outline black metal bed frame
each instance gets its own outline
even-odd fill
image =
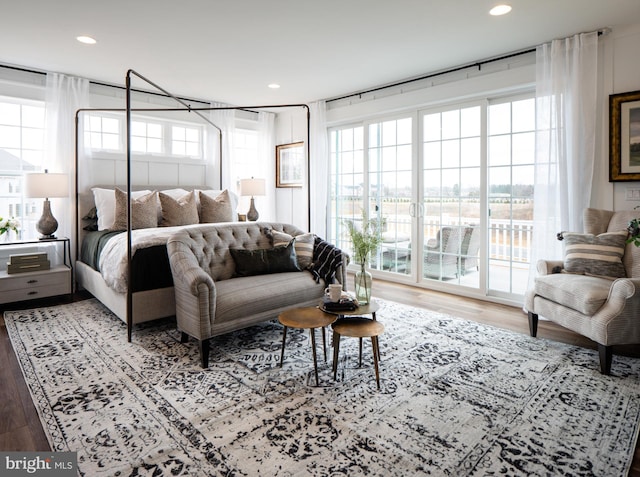
[[[126,74],[126,108],[82,108],[77,110],[75,116],[75,184],[76,210],[75,218],[76,260],[79,255],[80,246],[79,239],[79,223],[80,219],[79,202],[79,131],[79,123],[80,115],[86,112],[125,112],[126,118],[126,153],[127,211],[127,275],[126,310],[127,340],[131,343],[133,326],[133,293],[130,286],[131,282],[132,241],[131,206],[131,112],[174,111],[184,111],[196,114],[203,120],[211,125],[218,131],[219,145],[220,189],[222,185],[222,130],[202,113],[202,111],[229,110],[245,110],[291,108],[300,107],[306,109],[307,130],[306,135],[307,165],[307,202],[311,204],[310,177],[310,110],[308,105],[303,103],[242,106],[210,107],[192,107],[188,103],[140,74],[133,69],[129,69]],[[136,77],[161,92],[161,96],[170,98],[179,103],[182,107],[168,108],[132,108],[131,101],[131,76]],[[307,217],[309,228],[311,220],[310,208]]]

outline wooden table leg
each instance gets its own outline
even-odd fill
[[[312,350],[314,365],[315,376],[316,380],[316,383],[317,387],[319,385],[319,381],[317,363],[316,347],[315,338],[315,330],[314,328],[310,328],[311,340]]]
[[[377,386],[378,390],[380,390],[380,383],[379,372],[378,359],[379,353],[378,340],[377,336],[372,336],[371,338],[373,353],[373,355],[375,371]]]
[[[326,331],[325,327],[322,327],[322,334],[323,344],[324,360],[326,364],[327,358],[326,344],[326,340],[325,331]]]
[[[281,352],[281,356],[280,367],[284,366],[283,365],[284,353],[286,340],[287,328],[288,327],[284,326],[283,335],[283,339]]]
[[[363,338],[359,338],[359,367],[362,367],[362,352],[363,342]]]
[[[333,369],[334,381],[336,380],[338,361],[339,351],[340,339],[340,335],[336,332],[334,330],[333,335],[333,346],[334,350],[333,355]]]

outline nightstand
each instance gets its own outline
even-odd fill
[[[73,268],[71,263],[70,246],[70,239],[61,237],[55,239],[6,242],[0,242],[0,304],[29,300],[66,294],[73,294]],[[15,254],[32,253],[45,251],[50,262],[50,268],[46,270],[40,270],[7,274],[7,264],[10,255]]]

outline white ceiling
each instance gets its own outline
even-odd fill
[[[131,68],[177,95],[226,102],[237,105],[256,105],[286,103],[305,103],[329,98],[524,49],[558,38],[606,27],[613,28],[640,23],[640,0],[507,0],[514,10],[504,17],[490,17],[488,11],[499,0],[64,0],[0,0],[0,63],[69,74],[115,84],[124,84],[126,71]],[[77,35],[91,35],[99,42],[89,47],[74,40]],[[267,85],[274,82],[281,84],[280,90],[267,89]],[[134,79],[133,86],[142,87],[143,83]]]

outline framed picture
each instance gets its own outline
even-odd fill
[[[304,142],[279,145],[276,146],[276,187],[281,188],[302,187],[305,172],[304,167]]]
[[[610,174],[609,181],[640,181],[640,91],[609,95],[610,123]]]

